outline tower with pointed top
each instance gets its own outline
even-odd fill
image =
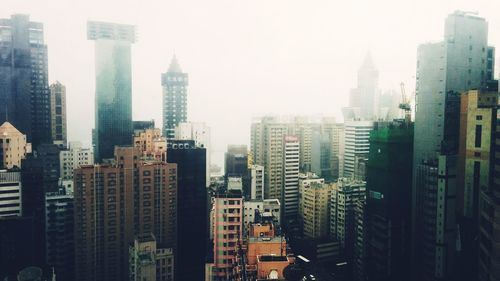
[[[368,120],[376,120],[378,113],[378,82],[379,74],[370,54],[368,53],[358,71],[357,82],[357,88],[351,90],[349,98],[349,107],[359,109],[359,116],[354,117],[357,119]]]
[[[167,72],[162,74],[163,100],[163,135],[168,139],[173,139],[175,136],[175,129],[179,123],[186,122],[187,120],[187,95],[188,75],[187,73],[183,73],[181,68],[175,55],[174,54]]]

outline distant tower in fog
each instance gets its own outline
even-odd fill
[[[359,116],[355,116],[364,120],[376,120],[378,113],[378,84],[379,74],[377,69],[373,62],[371,55],[367,54],[363,63],[358,71],[357,84],[357,88],[351,90],[349,98],[349,107],[355,108],[359,108]]]
[[[183,72],[174,54],[167,72],[162,74],[163,100],[163,135],[169,139],[174,139],[175,135],[175,129],[179,123],[186,122],[187,120],[187,96],[188,74]]]
[[[135,42],[135,26],[110,23],[89,21],[87,25],[87,39],[95,41],[95,68],[96,72],[95,101],[95,154],[96,162],[100,162],[103,159],[114,157],[114,146],[132,145],[133,128],[132,121],[131,60],[131,44]]]
[[[67,145],[67,126],[66,103],[66,87],[58,81],[50,85],[50,92],[51,114],[51,118],[52,138],[53,142],[62,148],[65,148]]]

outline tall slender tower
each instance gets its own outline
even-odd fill
[[[131,44],[135,42],[135,27],[130,25],[126,25],[102,22],[89,21],[87,24],[87,39],[95,41],[95,62],[96,82],[95,105],[95,158],[97,163],[104,159],[113,158],[114,148],[116,146],[132,144],[133,129],[132,114],[131,63]]]
[[[67,132],[66,97],[66,87],[58,81],[50,85],[50,93],[51,113],[51,117],[52,139],[54,143],[58,145],[62,148],[66,148],[67,144]]]
[[[358,71],[357,82],[357,88],[351,90],[349,98],[349,107],[358,108],[360,113],[358,117],[365,120],[376,120],[378,113],[378,75],[378,71],[374,63],[370,54],[367,54],[362,65]]]
[[[181,123],[187,121],[187,96],[188,74],[183,72],[174,54],[167,72],[162,74],[163,100],[163,135],[169,139],[173,139],[175,136],[175,128]]]
[[[32,143],[35,148],[42,143],[51,143],[50,104],[48,82],[47,51],[47,46],[44,42],[44,33],[43,24],[30,21],[28,15],[17,14],[8,19],[0,19],[0,75],[0,124],[8,121],[27,136],[27,141]]]
[[[485,87],[491,68],[486,62],[488,50],[487,39],[488,26],[486,20],[470,13],[457,11],[447,17],[445,25],[445,36],[443,42],[420,45],[418,49],[414,146],[413,161],[412,218],[413,249],[412,274],[415,280],[448,280],[453,277],[455,266],[455,253],[460,250],[456,229],[456,182],[457,158],[459,139],[459,94],[469,89]]]

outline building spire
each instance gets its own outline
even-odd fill
[[[174,52],[174,54],[173,57],[170,63],[168,70],[168,72],[181,73],[182,71],[182,70],[179,64],[176,56]]]

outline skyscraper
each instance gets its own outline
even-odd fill
[[[175,280],[203,280],[204,276],[205,256],[205,251],[207,250],[208,230],[207,190],[205,185],[206,159],[206,153],[205,148],[197,147],[193,140],[170,140],[167,145],[167,158],[168,162],[177,164],[178,195],[177,200],[177,217],[179,218],[177,222],[177,250],[175,266]]]
[[[20,168],[22,159],[24,159],[28,153],[31,153],[31,144],[27,143],[26,136],[16,129],[12,124],[8,122],[4,122],[0,127],[0,169],[11,169],[15,167]]]
[[[378,82],[379,74],[370,54],[367,54],[361,66],[358,71],[357,80],[357,88],[351,90],[349,98],[349,107],[357,109],[359,113],[357,117],[362,120],[376,120],[378,115],[378,94],[379,96]]]
[[[134,240],[134,236],[153,233],[159,243],[172,247],[176,243],[177,199],[177,172],[176,165],[151,159],[141,159],[142,152],[138,148],[128,147],[116,147],[114,164],[83,166],[75,170],[74,177],[75,240],[75,252],[76,280],[88,281],[93,280],[126,280],[129,276],[129,246]]]
[[[292,223],[298,219],[299,201],[299,166],[300,150],[299,139],[295,136],[288,135],[284,137],[284,144],[283,151],[284,149],[283,164],[283,187],[280,201],[283,207],[282,216],[282,221],[286,224]]]
[[[0,43],[2,47],[0,51],[0,123],[8,121],[27,136],[27,141],[33,143],[33,147],[37,147],[40,143],[51,143],[51,123],[50,118],[51,114],[48,81],[47,46],[44,42],[44,31],[42,23],[31,22],[28,15],[17,14],[8,19],[0,19]]]
[[[67,145],[67,128],[66,105],[66,87],[58,81],[50,85],[50,97],[51,119],[52,139],[53,143],[58,145],[62,148],[65,148]]]
[[[175,139],[180,140],[194,140],[196,146],[200,147],[205,148],[206,154],[206,186],[208,187],[210,184],[210,176],[211,154],[211,132],[210,128],[203,122],[183,122],[178,124],[174,131],[175,131]]]
[[[163,135],[169,139],[173,139],[175,136],[175,128],[182,122],[187,122],[187,97],[188,75],[187,73],[183,73],[181,68],[175,55],[172,59],[169,67],[166,73],[163,73],[161,78],[162,82],[163,92]]]
[[[413,124],[404,122],[394,122],[376,122],[370,136],[370,150],[366,167],[366,188],[367,192],[366,205],[364,212],[364,233],[368,238],[359,248],[365,250],[365,270],[370,280],[381,281],[409,280],[411,231],[411,197],[412,165],[411,161],[413,150]]]
[[[133,128],[132,117],[131,44],[135,42],[135,27],[130,25],[116,24],[112,23],[89,21],[87,24],[87,39],[95,41],[95,71],[96,75],[95,108],[95,154],[96,162],[100,162],[104,159],[108,159],[113,158],[114,146],[128,145],[132,144]]]
[[[485,86],[492,66],[488,66],[487,23],[484,19],[469,13],[457,11],[446,18],[444,42],[423,44],[418,49],[414,146],[413,161],[412,220],[413,246],[412,263],[413,267],[412,274],[414,280],[445,280],[453,277],[455,266],[455,251],[457,242],[455,213],[456,193],[456,170],[457,166],[456,155],[458,151],[459,136],[459,93],[474,88],[481,88]]]
[[[373,127],[373,121],[358,121],[352,120],[350,121],[345,121],[344,128],[343,144],[341,145],[342,149],[340,153],[343,161],[341,175],[348,178],[354,176],[355,164],[356,156],[367,154],[369,151],[369,140],[370,132]]]

